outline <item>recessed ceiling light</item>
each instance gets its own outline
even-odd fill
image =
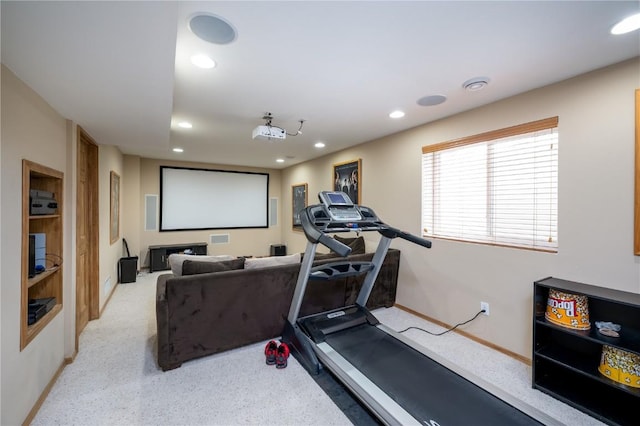
[[[403,111],[397,110],[392,112],[389,115],[390,118],[401,118],[405,116],[405,114]]]
[[[184,149],[183,148],[175,147],[177,148],[173,148],[173,152],[180,153],[184,152]]]
[[[481,90],[487,86],[490,80],[486,77],[475,77],[464,82],[462,85],[463,88],[469,91],[476,91]]]
[[[187,129],[191,129],[193,127],[191,123],[184,121],[180,122],[178,124],[179,127]]]
[[[417,101],[417,104],[423,106],[433,106],[441,104],[445,102],[447,98],[443,95],[428,95],[430,96],[425,96],[421,98]]]
[[[630,16],[617,23],[611,30],[611,34],[618,35],[627,33],[636,30],[640,28],[640,13]]]
[[[325,143],[321,142],[318,142],[313,145],[317,148],[324,148],[326,146]]]
[[[236,30],[226,21],[220,17],[204,13],[199,13],[191,18],[189,21],[189,28],[196,36],[205,41],[216,44],[228,44],[235,40],[237,36]]]
[[[277,161],[275,162],[282,163],[285,161],[283,158],[279,158],[275,160]]]
[[[202,54],[196,54],[198,55],[193,55],[191,58],[191,62],[196,66],[200,68],[207,69],[213,68],[217,65],[216,64],[213,60],[206,55]]]

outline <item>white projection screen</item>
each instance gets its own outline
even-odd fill
[[[200,230],[230,228],[268,228],[269,175],[264,173],[243,172],[160,166],[160,231]]]

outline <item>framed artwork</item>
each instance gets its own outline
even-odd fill
[[[338,163],[333,165],[333,190],[345,192],[355,204],[359,204],[361,201],[361,159],[347,161],[349,162]]]
[[[308,202],[308,183],[302,183],[300,184],[292,185],[292,214],[293,230],[301,230],[300,211],[306,207]]]
[[[110,244],[115,243],[119,238],[119,228],[120,184],[120,176],[116,172],[112,171],[110,173]]]

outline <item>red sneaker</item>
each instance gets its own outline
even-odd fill
[[[276,368],[280,369],[283,368],[287,367],[287,359],[290,355],[290,351],[288,346],[286,343],[282,343],[278,346],[276,356]]]
[[[276,364],[276,356],[278,348],[278,346],[276,342],[272,340],[272,341],[268,342],[268,343],[265,348],[266,364],[268,365],[272,365]]]

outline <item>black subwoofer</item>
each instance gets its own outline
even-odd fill
[[[118,266],[118,278],[120,283],[131,283],[136,281],[138,257],[134,256],[135,257],[126,257],[120,258]]]
[[[270,248],[270,255],[273,256],[285,256],[287,253],[286,245],[271,245]]]

